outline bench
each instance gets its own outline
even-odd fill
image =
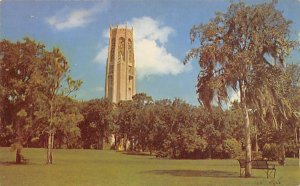
[[[269,164],[267,160],[253,160],[251,161],[252,169],[261,169],[266,170],[267,176],[268,179],[269,175],[270,174],[273,172],[273,174],[275,179],[276,169],[274,164]],[[246,160],[240,159],[238,159],[240,167],[240,175],[241,177],[243,173],[241,172],[245,172],[246,162]]]

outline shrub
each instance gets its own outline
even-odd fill
[[[238,157],[241,153],[242,151],[242,147],[241,143],[236,140],[237,139],[232,138],[230,139],[226,139],[223,143],[223,150],[224,156],[230,158],[234,158]]]
[[[271,144],[266,143],[263,147],[262,152],[262,157],[267,159],[270,160],[278,160],[278,148],[276,144],[274,143],[269,143]]]
[[[298,150],[300,147],[300,145],[298,145],[294,143],[290,143],[285,146],[286,154],[287,157],[298,157],[299,150]]]

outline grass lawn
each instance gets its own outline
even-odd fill
[[[277,171],[276,178],[266,178],[266,173],[262,170],[252,170],[253,178],[240,178],[238,161],[234,160],[180,160],[158,159],[154,157],[142,155],[128,155],[121,152],[109,151],[85,150],[54,150],[54,165],[46,165],[46,149],[23,149],[22,153],[30,162],[26,165],[16,165],[12,163],[15,157],[14,152],[10,152],[8,148],[0,148],[0,186],[11,186],[23,185],[33,186],[37,185],[44,186],[53,185],[57,186],[68,185],[78,185],[83,186],[88,185],[92,186],[103,185],[121,185],[119,186],[134,185],[140,186],[147,185],[159,186],[176,185],[180,186],[187,185],[228,185],[232,186],[239,185],[286,185],[296,186],[300,185],[300,168],[298,165],[298,159],[287,159],[286,166],[276,166]]]

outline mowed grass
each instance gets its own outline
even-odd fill
[[[113,151],[83,150],[54,150],[54,164],[50,165],[45,165],[46,157],[46,149],[23,149],[22,153],[30,162],[26,165],[17,165],[12,163],[15,158],[14,152],[10,152],[8,148],[0,148],[0,186],[20,185],[36,186],[34,185],[46,186],[50,185],[59,186],[67,185],[74,186],[93,186],[118,185],[122,186],[131,185],[144,186],[142,185],[156,186],[179,185],[177,186],[192,185],[228,185],[232,186],[239,185],[287,185],[296,186],[300,185],[300,169],[298,165],[298,159],[287,159],[287,166],[277,166],[276,178],[266,178],[266,173],[262,170],[252,170],[253,178],[243,178],[239,177],[239,166],[237,160],[181,160],[159,159],[151,156],[139,155],[131,155]]]

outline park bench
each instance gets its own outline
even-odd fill
[[[276,170],[275,165],[271,164],[269,164],[267,160],[253,160],[251,161],[252,169],[261,169],[265,170],[267,174],[267,178],[269,177],[269,173],[270,175],[273,171],[274,178],[275,178]],[[246,160],[242,159],[238,159],[240,167],[240,175],[241,177],[243,173],[241,172],[245,172],[246,162]]]

